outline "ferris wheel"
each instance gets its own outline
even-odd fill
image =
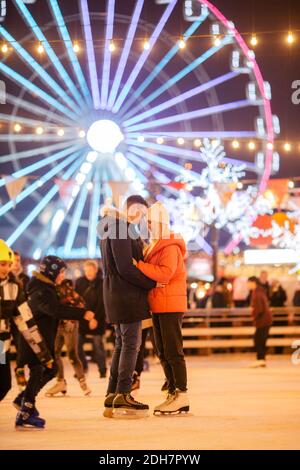
[[[158,0],[152,2],[151,22],[149,18],[149,1],[139,0],[132,2],[132,12],[124,14],[121,0],[106,0],[106,11],[89,11],[88,0],[74,1],[74,11],[64,14],[62,1],[48,0],[45,17],[53,16],[46,24],[39,24],[34,14],[36,10],[21,0],[12,0],[22,25],[26,25],[27,35],[20,39],[2,23],[0,27],[0,39],[6,52],[0,64],[0,72],[6,83],[6,107],[0,114],[1,128],[0,132],[1,150],[0,161],[1,173],[7,175],[0,180],[1,201],[0,222],[8,230],[7,243],[17,248],[26,247],[27,254],[37,259],[44,253],[52,251],[67,258],[98,257],[96,228],[100,205],[113,197],[113,183],[126,183],[127,194],[138,192],[147,197],[147,183],[151,178],[163,187],[166,194],[176,199],[177,190],[169,184],[184,172],[196,178],[206,161],[202,148],[202,139],[218,140],[225,148],[224,164],[244,165],[247,173],[256,180],[258,194],[263,191],[272,172],[278,169],[278,156],[273,150],[274,135],[279,132],[278,119],[272,115],[270,85],[264,81],[254,55],[236,29],[211,2],[204,0]],[[9,182],[23,179],[24,186],[13,200],[6,199],[5,187]],[[231,144],[234,139],[252,141],[252,153],[242,148],[233,149]]]

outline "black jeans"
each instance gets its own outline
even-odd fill
[[[28,364],[30,371],[29,379],[24,393],[24,401],[29,402],[34,404],[37,396],[40,390],[51,380],[56,376],[57,372],[57,368],[56,364],[53,364],[53,368],[49,369],[40,364],[33,363],[35,364]]]
[[[135,369],[135,373],[136,371],[139,376],[143,371],[144,366],[145,350],[146,342],[148,335],[148,334],[151,329],[152,328],[146,328],[142,330],[142,337],[140,349],[138,355],[136,364]]]
[[[182,325],[183,313],[156,313],[152,315],[153,319],[153,325],[154,337],[157,350],[158,356],[164,370],[165,376],[168,382],[168,390],[172,393],[176,389],[183,391],[187,391],[187,372],[183,349],[182,330],[181,332]]]
[[[266,327],[256,328],[256,330],[254,336],[254,345],[257,356],[257,360],[264,360],[266,355],[266,348],[267,350],[266,343],[268,338],[270,327],[268,326]]]
[[[6,395],[9,391],[11,387],[11,374],[9,353],[2,353],[2,355],[0,350],[0,361],[1,359],[0,366],[0,401],[4,399]]]
[[[133,373],[135,369],[137,358],[141,344],[142,330],[140,321],[126,324],[123,323],[114,325],[116,338],[115,339],[115,347],[112,359],[109,383],[107,393],[129,393],[131,389]]]
[[[96,363],[100,374],[105,374],[107,369],[106,364],[106,352],[104,344],[104,335],[91,335],[90,338],[92,342],[93,348],[93,359]],[[87,372],[88,368],[88,363],[86,357],[85,351],[84,350],[85,336],[79,333],[78,342],[78,352],[80,360],[82,363],[84,371]]]

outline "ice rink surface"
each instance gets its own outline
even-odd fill
[[[16,385],[0,405],[0,449],[93,449],[97,450],[130,449],[164,450],[201,449],[300,449],[300,366],[292,365],[290,356],[274,356],[269,358],[269,366],[265,369],[248,369],[248,364],[253,360],[253,356],[236,354],[188,358],[189,388],[191,411],[189,415],[156,417],[152,415],[153,406],[163,401],[164,396],[160,390],[164,376],[159,365],[151,360],[150,372],[145,372],[142,377],[142,387],[134,396],[139,400],[150,404],[151,417],[134,420],[107,419],[102,416],[102,405],[106,387],[106,380],[99,379],[94,363],[90,367],[88,382],[93,391],[92,397],[84,397],[73,375],[72,367],[66,366],[68,386],[68,395],[64,397],[46,398],[43,390],[40,394],[37,405],[41,415],[47,420],[46,429],[41,431],[31,430],[15,431],[14,422],[16,411],[10,404],[17,392]]]

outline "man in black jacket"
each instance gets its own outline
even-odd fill
[[[55,256],[47,256],[42,260],[39,272],[34,272],[31,280],[28,286],[28,303],[34,318],[49,349],[54,358],[54,345],[59,319],[74,320],[79,320],[83,317],[86,321],[93,322],[94,318],[94,313],[81,308],[61,304],[56,289],[56,285],[60,283],[63,277],[66,266],[63,260]],[[45,427],[45,420],[39,417],[39,414],[35,406],[35,401],[38,393],[51,379],[55,377],[57,370],[55,364],[50,368],[45,368],[37,359],[35,355],[25,342],[21,340],[20,345],[21,360],[29,366],[30,372],[30,376],[25,391],[18,395],[14,401],[14,406],[20,409],[16,419],[16,428],[30,427],[41,428]]]
[[[97,321],[97,326],[94,330],[90,330],[86,321],[81,320],[79,325],[79,355],[85,371],[86,373],[88,366],[83,347],[86,334],[91,336],[93,347],[93,357],[98,367],[100,378],[106,378],[106,355],[103,338],[105,333],[106,326],[104,305],[103,300],[103,283],[102,274],[95,260],[87,260],[84,264],[84,276],[78,278],[75,284],[75,289],[81,296],[84,300],[87,308],[95,313],[95,318]]]
[[[98,233],[101,239],[101,249],[104,272],[104,303],[108,322],[114,324],[116,336],[115,346],[110,373],[110,378],[106,398],[104,404],[105,408],[104,416],[111,417],[121,412],[145,415],[149,409],[148,405],[136,402],[130,394],[133,374],[141,342],[142,329],[141,321],[149,317],[148,291],[156,286],[156,283],[145,276],[133,265],[132,259],[143,260],[143,244],[136,227],[146,213],[147,203],[141,196],[131,196],[126,200],[125,212],[121,213],[115,210],[108,210],[98,225]]]

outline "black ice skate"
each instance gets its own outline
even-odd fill
[[[104,409],[103,416],[107,418],[112,418],[113,416],[113,402],[117,395],[116,393],[108,393],[106,396],[104,403]]]
[[[113,402],[113,418],[143,418],[149,416],[149,406],[145,404],[139,402],[134,399],[129,393],[124,394],[117,394],[117,395]]]

